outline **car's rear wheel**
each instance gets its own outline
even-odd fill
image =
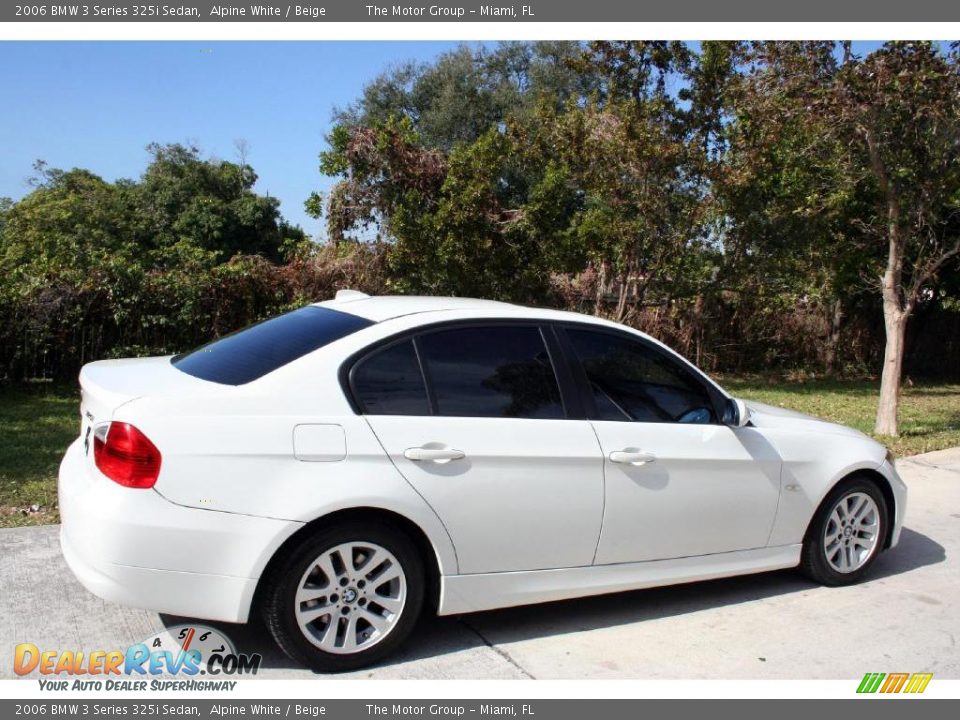
[[[826,498],[815,515],[804,542],[800,567],[810,578],[825,585],[836,586],[852,584],[861,580],[882,551],[887,531],[887,508],[884,496],[876,484],[862,477],[854,477],[840,483]]]
[[[403,533],[385,525],[363,523],[338,525],[319,532],[283,558],[266,579],[262,611],[266,625],[281,648],[292,658],[315,670],[334,672],[356,669],[378,661],[396,650],[411,632],[421,611],[424,597],[424,569],[415,545]]]

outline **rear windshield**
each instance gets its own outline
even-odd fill
[[[200,379],[228,385],[239,385],[253,381],[321,347],[372,324],[369,320],[354,315],[316,306],[308,306],[255,324],[211,342],[195,350],[174,357],[171,362],[177,369]]]

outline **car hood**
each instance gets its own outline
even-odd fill
[[[785,408],[766,404],[750,400],[745,402],[750,411],[750,419],[752,424],[759,428],[775,428],[815,433],[825,433],[870,439],[865,434],[855,429]]]

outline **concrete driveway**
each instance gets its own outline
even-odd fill
[[[364,678],[744,678],[858,678],[868,671],[929,671],[942,678],[960,678],[960,452],[959,448],[900,460],[897,467],[910,487],[910,502],[900,546],[879,559],[868,582],[848,588],[821,588],[788,571],[448,618],[425,618],[404,653],[379,667],[352,675]],[[12,677],[13,644],[28,641],[43,648],[95,650],[127,647],[182,619],[105,603],[82,589],[64,565],[57,542],[57,527],[0,530],[0,677]],[[220,624],[242,652],[262,652],[265,661],[260,676],[290,679],[316,677],[282,656],[261,627]]]

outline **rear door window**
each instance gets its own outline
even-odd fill
[[[558,419],[565,417],[557,380],[545,342],[538,327],[504,325],[467,327],[424,333],[417,341],[436,404],[437,414],[444,416]]]
[[[370,415],[430,415],[430,409],[420,365],[412,341],[408,339],[394,344],[365,357],[351,371],[351,380],[355,397],[363,413]]]
[[[174,357],[171,362],[177,369],[200,379],[228,385],[241,385],[257,379],[311,352],[372,324],[369,320],[351,314],[316,306],[308,306],[263,321],[213,341],[195,350]]]

